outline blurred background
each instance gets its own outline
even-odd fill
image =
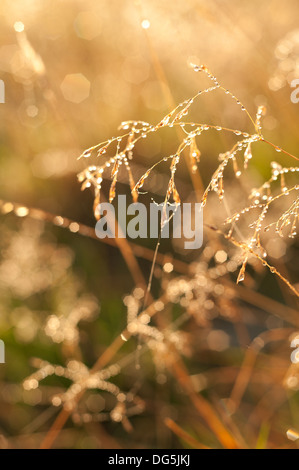
[[[0,199],[39,209],[93,227],[93,193],[88,190],[81,192],[76,175],[86,167],[86,161],[77,159],[84,149],[115,136],[122,121],[140,120],[156,124],[176,105],[210,84],[206,77],[195,73],[189,66],[189,62],[207,65],[223,86],[236,95],[254,117],[258,105],[266,105],[267,113],[263,120],[264,138],[298,156],[299,105],[291,102],[291,81],[299,77],[299,6],[296,0],[239,2],[235,0],[56,0],[2,0],[0,8],[0,78],[5,83],[5,103],[0,104]],[[78,234],[76,226],[69,230],[26,217],[26,209],[14,212],[6,202],[1,214],[0,307],[0,336],[6,343],[6,364],[0,366],[0,447],[39,447],[59,409],[51,405],[54,395],[60,393],[69,382],[64,378],[49,378],[40,388],[24,390],[23,381],[35,371],[33,357],[61,365],[74,356],[89,368],[126,325],[126,296],[135,288],[119,250]],[[284,319],[284,311],[294,317],[298,307],[295,298],[269,274],[255,265],[236,306],[229,304],[236,294],[231,284],[217,283],[220,298],[225,285],[229,306],[225,305],[196,322],[196,329],[186,326],[189,346],[184,353],[198,393],[203,392],[226,423],[233,415],[224,399],[230,396],[247,347],[255,337],[268,331],[279,330],[277,342],[263,353],[237,421],[240,431],[248,446],[293,447],[285,434],[289,428],[299,429],[296,371],[292,371],[293,382],[284,383],[290,364],[290,336],[297,325]],[[217,447],[215,437],[193,413],[177,382],[160,371],[157,375],[152,361],[146,352],[142,369],[136,369],[134,356],[137,343],[134,339],[116,359],[132,356],[129,369],[116,382],[120,388],[140,397],[132,416],[132,431],[108,416],[114,400],[98,392],[89,395],[73,420],[69,420],[54,446],[83,448],[118,447],[178,447],[190,445],[166,426],[163,420],[170,417],[206,445]],[[254,132],[251,122],[230,97],[218,91],[201,97],[190,113],[190,120]],[[246,177],[237,184],[232,172],[228,200],[234,203],[245,200],[247,188],[261,184],[271,176],[270,162],[274,160],[285,166],[292,166],[295,161],[261,143],[254,147],[254,156]],[[189,254],[167,242],[162,244],[161,253],[196,267],[201,256],[208,267],[235,261],[225,272],[233,283],[238,265],[236,252],[224,251],[219,241],[207,239],[202,251]],[[174,151],[178,144],[177,135],[162,131],[138,143],[131,169],[138,179],[153,163]],[[204,185],[208,184],[221,152],[228,150],[234,141],[230,134],[212,132],[202,137],[200,172]],[[298,283],[298,248],[297,244],[268,238],[267,252],[294,284]],[[167,189],[169,169],[162,165],[144,187],[151,195],[162,196]],[[153,291],[155,299],[173,278],[173,265],[162,264],[155,272]],[[193,191],[187,167],[182,164],[175,177],[183,201],[191,200]],[[204,311],[212,311],[217,302],[208,293],[195,307],[205,303]],[[146,279],[150,274],[151,262],[140,259],[140,265]],[[130,193],[125,180],[120,176],[119,193]],[[170,317],[186,307],[187,300],[166,314]],[[255,306],[248,304],[250,288],[256,293]],[[215,203],[210,210],[217,221],[220,206]],[[55,319],[60,318],[57,330],[65,328],[65,335],[57,335]],[[107,196],[111,182],[107,180],[102,187]],[[88,417],[93,413],[99,416],[95,423]],[[148,241],[147,248],[154,249],[155,243]],[[268,392],[268,402],[261,401]]]

